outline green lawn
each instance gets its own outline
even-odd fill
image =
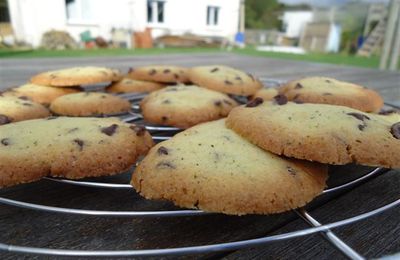
[[[202,48],[169,48],[137,49],[133,50],[125,49],[104,49],[82,50],[57,50],[53,51],[49,50],[16,50],[0,49],[0,58],[28,58],[51,57],[77,57],[100,56],[122,56],[145,55],[157,55],[175,53],[189,53],[222,52],[219,48]],[[310,54],[300,55],[283,53],[269,52],[263,52],[257,51],[253,48],[249,47],[244,49],[234,49],[233,53],[245,55],[252,55],[260,57],[266,57],[284,59],[297,60],[315,62],[335,64],[373,68],[378,68],[379,64],[379,57],[375,57],[367,58],[365,57],[351,56],[343,54]]]
[[[247,48],[243,49],[239,49],[234,52],[246,55],[260,56],[264,57],[284,59],[297,60],[314,62],[325,63],[354,66],[360,67],[375,68],[379,68],[379,57],[375,56],[370,58],[357,56],[352,56],[345,54],[339,53],[335,54],[331,53],[317,53],[300,55],[296,54],[281,53],[273,52],[264,52],[258,51],[252,48]]]
[[[173,53],[196,53],[215,52],[220,50],[216,48],[153,48],[151,49],[134,49],[136,50],[128,49],[92,49],[84,50],[86,49],[74,50],[44,50],[40,49],[34,50],[18,50],[0,49],[0,58],[28,58],[51,57],[79,57],[102,56],[122,56],[145,55],[155,55]]]

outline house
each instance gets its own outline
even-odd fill
[[[290,11],[292,10],[288,11],[285,11],[281,17],[284,36],[290,38],[299,38],[301,35],[304,28],[307,23],[312,21],[313,19],[313,12],[310,10],[296,10]]]
[[[339,50],[341,31],[341,27],[335,20],[336,8],[314,8],[311,10],[289,10],[284,12],[282,18],[281,18],[283,26],[283,34],[280,43],[282,45],[290,45],[288,46],[297,45],[306,51],[317,52],[338,52]]]
[[[308,51],[315,52],[339,52],[340,41],[341,29],[340,25],[334,23],[326,22],[312,22],[307,24],[303,32],[299,45],[304,49]]]
[[[68,31],[75,40],[79,40],[83,32],[89,32],[93,37],[100,36],[110,41],[112,29],[123,29],[129,32],[143,31],[147,28],[151,29],[152,36],[193,34],[202,36],[223,37],[233,39],[238,30],[239,20],[239,10],[240,0],[34,0],[8,0],[8,8],[10,21],[16,40],[25,42],[35,47],[40,45],[42,34],[52,29]]]

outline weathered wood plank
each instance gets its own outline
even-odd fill
[[[391,171],[381,176],[376,178],[338,198],[316,209],[311,211],[311,215],[322,223],[329,223],[357,215],[379,207],[400,198],[400,192],[399,188],[400,180],[400,176],[398,171]],[[373,258],[398,252],[400,248],[400,241],[397,239],[400,233],[399,217],[400,211],[400,207],[396,207],[385,213],[351,225],[333,230],[339,237],[361,254],[369,258]],[[236,259],[241,258],[247,259],[256,258],[287,259],[310,259],[316,257],[324,259],[336,259],[342,256],[331,246],[327,246],[327,242],[320,236],[311,236],[305,239],[299,239],[291,240],[255,249],[242,250],[227,256],[226,259]],[[281,233],[296,230],[304,226],[304,222],[298,219],[273,233]]]

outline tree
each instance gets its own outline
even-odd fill
[[[245,27],[253,29],[279,29],[281,26],[281,22],[278,17],[283,9],[284,5],[277,2],[277,0],[245,0]]]

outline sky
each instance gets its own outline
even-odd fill
[[[353,2],[355,1],[347,0],[278,0],[279,2],[291,5],[293,4],[297,4],[306,3],[315,6],[326,6],[337,5],[341,5],[345,4],[349,2]],[[387,3],[391,0],[359,0],[360,2],[375,3]]]

